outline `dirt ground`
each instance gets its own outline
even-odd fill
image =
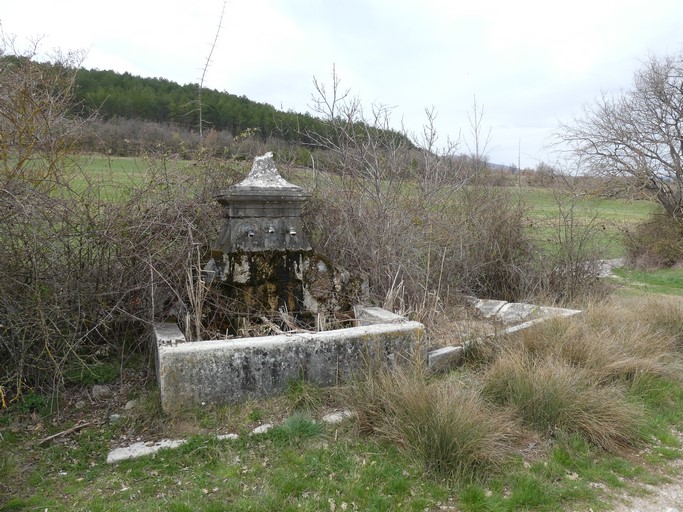
[[[646,485],[643,488],[649,493],[645,496],[633,497],[622,496],[617,500],[621,503],[616,503],[612,512],[683,512],[683,460],[677,460],[671,465],[679,470],[671,483],[654,486]]]
[[[683,482],[675,482],[677,483],[666,484],[658,486],[646,486],[651,493],[645,496],[634,498],[622,498],[626,501],[615,506],[613,512],[683,512]]]

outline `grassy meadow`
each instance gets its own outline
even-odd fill
[[[567,236],[562,218],[573,214],[574,224],[577,230],[584,229],[595,235],[598,241],[597,249],[606,260],[625,256],[622,241],[624,231],[646,220],[655,207],[653,202],[642,200],[610,199],[590,196],[574,196],[569,193],[558,192],[548,188],[522,187],[513,189],[512,196],[529,207],[530,228],[535,238],[543,247],[551,247],[557,243],[559,237]]]
[[[548,188],[521,186],[504,187],[512,200],[521,202],[528,210],[528,230],[542,247],[551,248],[557,243],[558,237],[568,236],[561,221],[563,216],[573,215],[575,230],[586,229],[597,236],[599,250],[605,258],[615,258],[623,256],[622,237],[625,230],[645,220],[655,206],[653,202],[642,200],[608,199],[586,195],[577,196]],[[120,199],[130,187],[142,184],[146,179],[150,179],[152,170],[158,180],[158,168],[189,173],[195,172],[196,167],[193,161],[178,159],[157,159],[149,157],[111,157],[95,154],[78,156],[73,162],[76,170],[72,176],[72,189],[83,191],[91,180],[108,184],[109,196],[113,200]],[[293,182],[305,187],[312,187],[314,179],[309,170],[284,168],[280,170]],[[233,170],[235,176],[246,175],[249,169],[250,162],[240,162]]]
[[[652,294],[657,294],[679,296],[683,296],[683,269],[679,268],[660,269],[649,271],[622,268],[618,268],[613,271],[618,279],[616,282],[623,285],[626,293],[633,294],[639,294],[643,295]]]

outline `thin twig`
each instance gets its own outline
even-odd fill
[[[54,434],[43,439],[37,443],[38,447],[58,437],[66,436],[83,428],[94,424],[94,421],[89,421],[91,422],[80,423],[70,428],[58,433]]]

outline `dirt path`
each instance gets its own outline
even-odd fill
[[[613,512],[683,512],[683,481],[670,484],[665,484],[658,486],[644,486],[651,494],[644,496],[631,499],[614,507]]]
[[[616,502],[612,512],[683,512],[683,459],[678,459],[673,461],[669,464],[671,482],[654,486],[650,485],[641,485],[648,494],[644,496],[632,497],[623,496],[619,503]],[[677,432],[673,432],[682,443],[683,441],[683,432]]]

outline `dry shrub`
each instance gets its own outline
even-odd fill
[[[306,220],[315,247],[352,272],[365,276],[377,301],[382,302],[389,297],[391,305],[400,303],[406,312],[424,310],[423,305],[451,305],[462,293],[511,301],[524,300],[539,292],[543,281],[542,258],[526,232],[526,208],[513,200],[506,191],[491,189],[473,189],[461,190],[442,204],[419,202],[414,189],[409,181],[394,184],[396,189],[389,203],[381,203],[367,191],[331,173],[319,177],[306,213]]]
[[[427,110],[427,119],[419,136],[393,130],[388,108],[376,104],[368,113],[361,101],[340,88],[338,76],[333,72],[331,88],[315,81],[314,107],[327,127],[324,133],[306,133],[318,150],[310,158],[314,166],[313,197],[308,209],[306,223],[315,248],[351,271],[366,277],[377,303],[389,296],[391,303],[399,302],[405,311],[416,311],[429,302],[450,305],[454,297],[462,293],[511,301],[530,300],[541,293],[563,301],[592,291],[585,281],[595,281],[595,268],[584,262],[595,254],[588,252],[590,230],[564,228],[576,225],[573,208],[566,208],[557,223],[563,250],[549,257],[530,238],[527,207],[505,190],[489,184],[485,153],[488,140],[482,139],[481,112],[475,103],[470,121],[473,140],[464,144],[470,149],[470,155],[459,153],[461,141],[449,142],[442,148],[435,127],[435,113]],[[397,298],[397,283],[401,292]]]
[[[375,370],[353,385],[348,394],[349,402],[357,413],[357,424],[361,432],[374,434],[393,443],[424,462],[426,468],[437,475],[464,480],[484,477],[491,471],[498,469],[510,454],[516,424],[506,414],[489,406],[481,397],[477,389],[453,379],[449,379],[430,382],[421,370],[411,367],[392,370]]]
[[[658,209],[650,215],[648,220],[625,233],[624,242],[628,264],[636,268],[647,269],[672,267],[683,259],[683,226],[680,221],[667,214],[662,209]]]
[[[682,323],[681,303],[672,299],[644,299],[631,299],[615,300],[591,306],[581,315],[568,319],[554,319],[518,333],[516,337],[504,340],[502,348],[488,350],[490,365],[484,376],[484,394],[500,403],[513,405],[525,421],[543,432],[554,433],[555,429],[570,433],[579,433],[593,443],[609,451],[634,443],[638,438],[638,429],[642,422],[643,410],[625,398],[624,391],[653,380],[680,379],[681,365],[679,356]]]
[[[147,326],[156,319],[198,317],[201,313],[188,297],[187,268],[198,277],[197,255],[206,250],[218,222],[210,192],[232,181],[225,165],[208,161],[205,149],[194,153],[192,165],[181,166],[162,154],[140,160],[141,168],[127,177],[111,168],[103,172],[80,169],[75,156],[88,122],[73,115],[79,110],[73,99],[74,77],[80,65],[81,54],[54,54],[52,63],[37,62],[38,44],[31,44],[27,50],[18,52],[13,40],[0,32],[0,218],[0,361],[0,393],[18,401],[27,389],[39,393],[61,390],[65,374],[83,374],[99,360],[118,356],[123,363],[135,350],[148,350]]]
[[[512,301],[519,301],[538,293],[541,282],[539,251],[532,241],[527,230],[527,207],[514,199],[507,190],[491,188],[472,188],[465,189],[455,203],[454,213],[441,227],[451,253],[446,268],[448,281],[456,284],[461,290],[478,297]]]
[[[199,275],[197,254],[206,250],[218,223],[218,208],[210,198],[208,187],[221,184],[210,180],[200,164],[185,168],[169,166],[163,159],[151,159],[140,176],[128,180],[76,170],[45,191],[17,180],[0,192],[0,239],[4,240],[0,248],[0,359],[7,362],[0,371],[0,383],[11,397],[19,398],[27,388],[41,393],[62,389],[65,373],[74,368],[88,368],[99,360],[115,356],[124,361],[135,352],[149,350],[148,326],[151,322],[166,318],[180,319],[195,314],[187,285],[187,268]]]
[[[553,435],[558,431],[569,434],[580,434],[590,442],[608,451],[615,451],[626,446],[631,446],[639,440],[639,429],[643,421],[644,410],[626,399],[620,388],[613,386],[603,386],[596,383],[590,372],[582,368],[569,365],[563,360],[550,356],[540,358],[523,351],[506,351],[493,363],[484,376],[484,395],[498,403],[513,406],[523,421],[544,434]]]

